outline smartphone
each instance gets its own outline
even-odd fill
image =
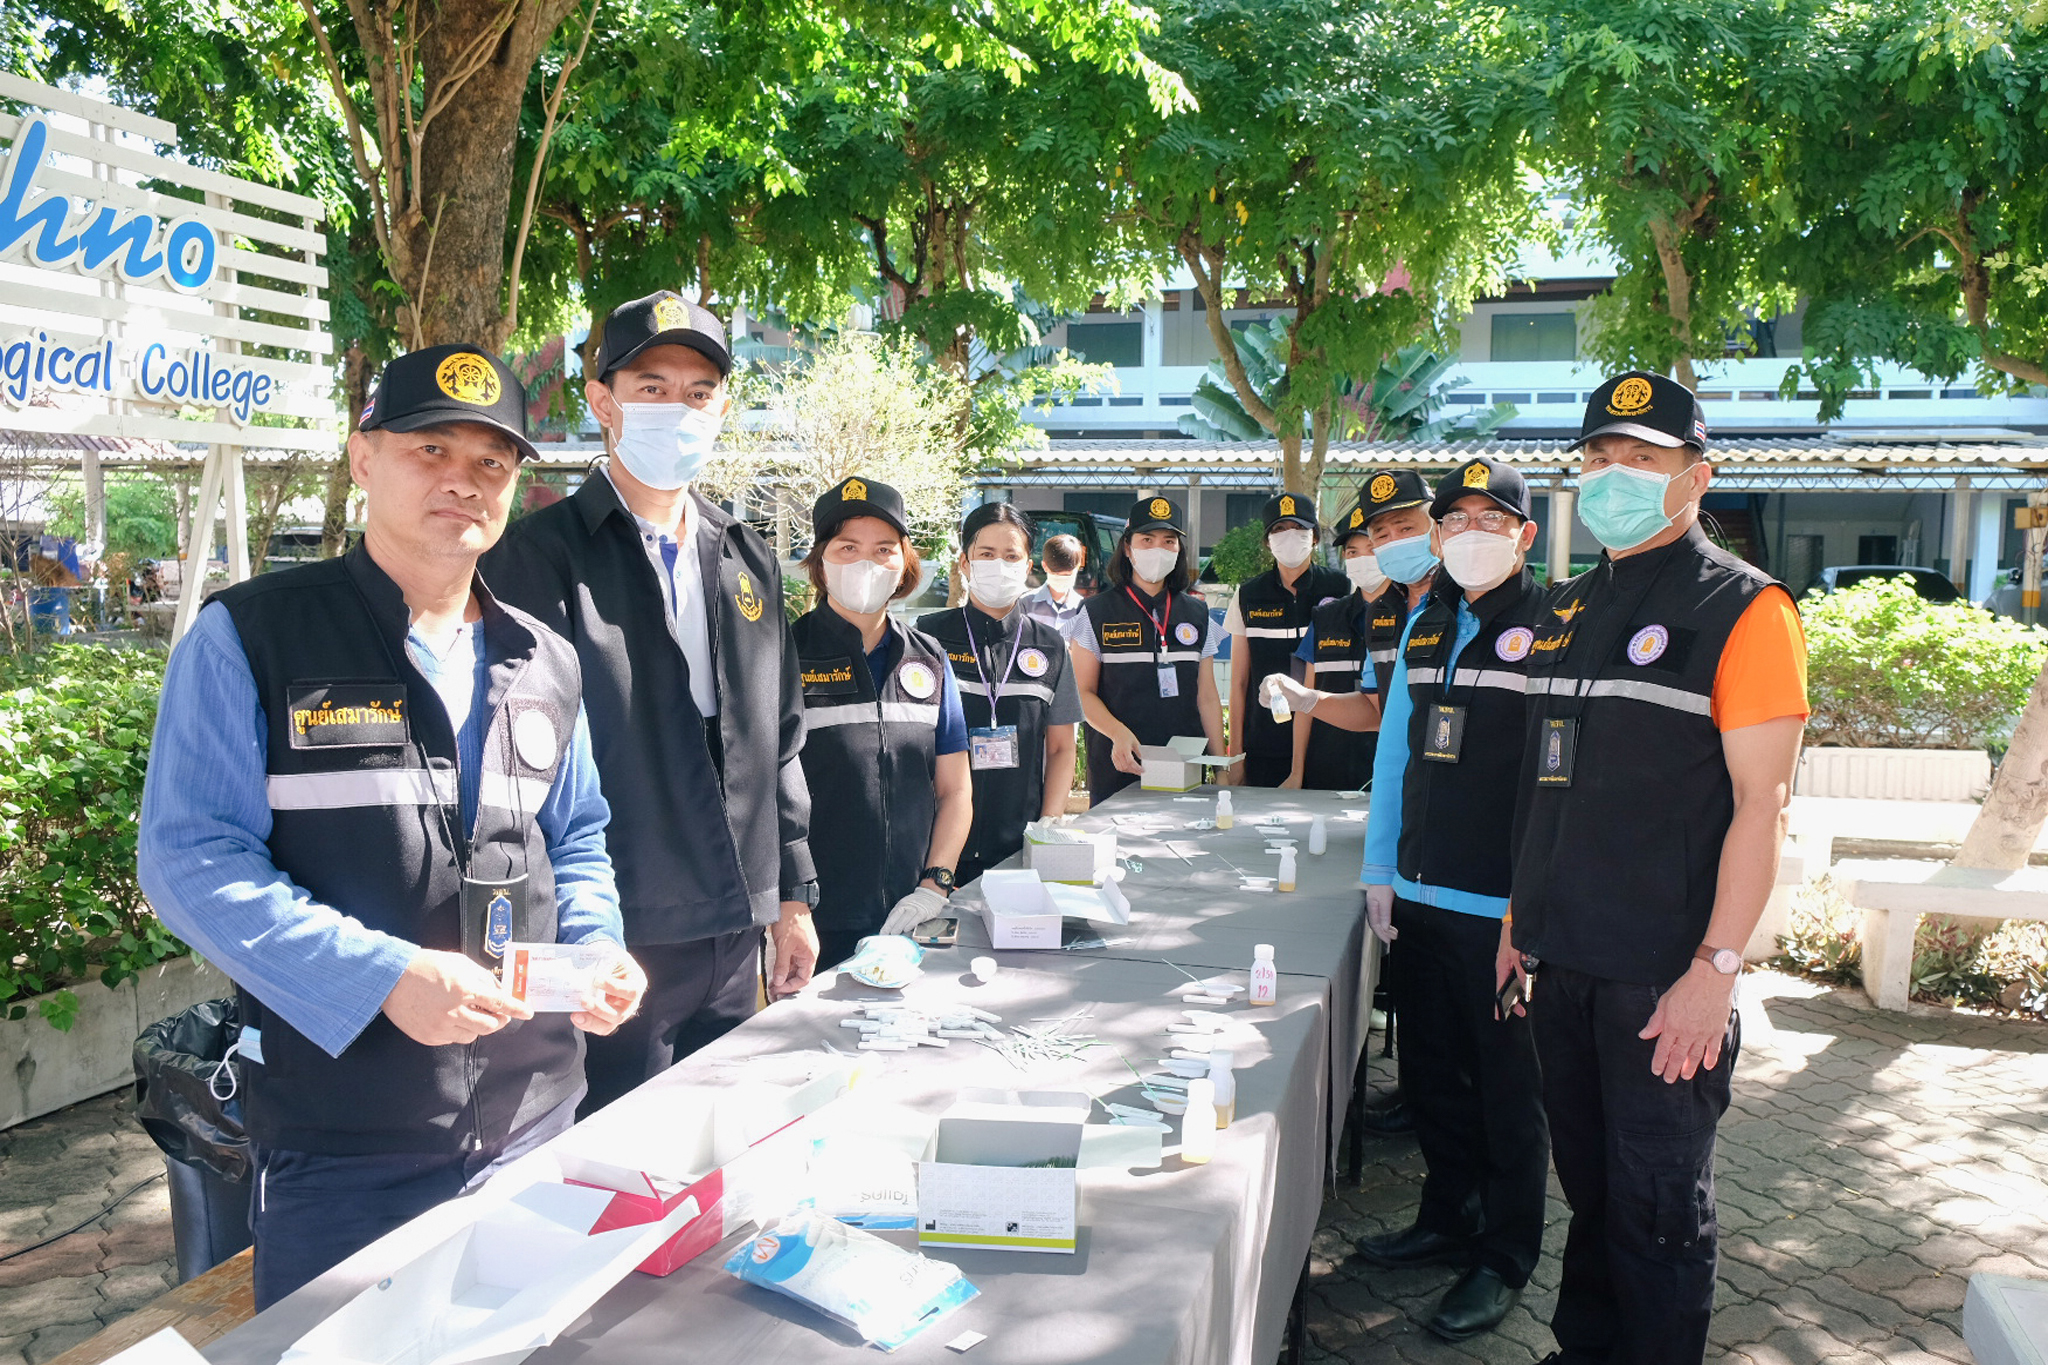
[[[925,947],[951,947],[957,945],[958,917],[946,916],[925,921],[914,928],[910,936],[919,945]]]
[[[1496,996],[1497,1019],[1504,1022],[1511,1017],[1511,1012],[1515,1005],[1527,1003],[1529,996],[1524,984],[1525,980],[1533,987],[1533,977],[1525,977],[1521,972],[1511,974]]]

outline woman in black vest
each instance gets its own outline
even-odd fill
[[[814,542],[802,565],[820,602],[793,625],[804,695],[806,735],[801,757],[813,803],[811,845],[818,876],[818,903],[814,913],[821,966],[843,962],[863,935],[905,932],[944,912],[957,862],[973,818],[965,723],[942,646],[925,634],[888,617],[889,604],[916,591],[920,570],[900,493],[889,486],[852,476],[824,494],[813,507]]]
[[[961,555],[954,568],[968,587],[967,604],[921,618],[917,626],[942,644],[952,665],[968,729],[975,819],[955,878],[962,884],[1022,850],[1024,825],[1035,818],[1063,814],[1073,775],[1077,724],[1082,716],[1063,634],[1055,625],[1028,616],[1019,602],[1031,567],[1030,550],[1035,529],[1029,517],[1007,502],[977,507],[961,524]]]
[[[1088,724],[1087,753],[1091,805],[1099,804],[1143,772],[1138,746],[1164,743],[1177,736],[1205,736],[1209,753],[1224,753],[1221,704],[1210,660],[1217,650],[1219,634],[1202,599],[1188,591],[1195,579],[1194,556],[1184,534],[1182,509],[1166,498],[1138,499],[1107,571],[1107,586],[1088,601],[1069,638],[1076,682]],[[1218,779],[1230,783],[1232,769],[1224,768]]]
[[[1294,666],[1295,652],[1310,627],[1312,614],[1319,605],[1348,596],[1352,586],[1341,572],[1312,563],[1318,528],[1311,498],[1285,491],[1267,500],[1262,514],[1274,567],[1241,584],[1221,627],[1231,638],[1231,752],[1244,754],[1242,785],[1276,788],[1287,784],[1293,767],[1297,728],[1292,720],[1278,720],[1256,700],[1259,681],[1271,673],[1285,672],[1298,677],[1305,671]]]
[[[1340,523],[1334,537],[1351,594],[1318,605],[1295,657],[1308,665],[1306,684],[1322,692],[1377,692],[1377,673],[1370,668],[1369,653],[1379,598],[1395,586],[1379,569],[1367,526],[1369,508],[1363,497]],[[1293,768],[1283,787],[1317,790],[1357,790],[1369,785],[1377,740],[1377,726],[1354,733],[1312,717],[1295,725]]]

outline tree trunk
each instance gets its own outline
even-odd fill
[[[2024,867],[2048,815],[2048,665],[2044,665],[2019,721],[2010,746],[1996,774],[1990,791],[1952,863],[1958,867],[2016,870]]]
[[[1298,490],[1311,497],[1320,511],[1324,477],[1332,426],[1335,419],[1335,401],[1324,402],[1313,414],[1313,426],[1310,453],[1303,476],[1303,481]]]
[[[1281,457],[1281,481],[1283,490],[1300,493],[1312,492],[1304,482],[1303,435],[1297,431],[1291,434],[1284,434],[1278,437]]]
[[[339,557],[346,549],[347,510],[353,485],[345,447],[338,460],[328,468],[323,496],[321,558]],[[357,343],[349,346],[343,357],[343,398],[347,429],[352,431],[370,400],[371,368],[366,351]]]
[[[1697,391],[1698,381],[1691,360],[1694,344],[1691,322],[1690,300],[1692,281],[1683,260],[1681,247],[1683,228],[1671,220],[1658,218],[1650,226],[1666,288],[1667,306],[1673,336],[1680,350],[1671,367],[1673,377],[1688,389]]]

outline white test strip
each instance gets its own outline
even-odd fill
[[[987,1339],[986,1334],[972,1331],[968,1331],[955,1338],[947,1343],[947,1349],[963,1354]]]

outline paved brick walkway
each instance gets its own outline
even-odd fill
[[[1745,980],[1745,1039],[1733,1106],[1720,1131],[1721,1292],[1712,1340],[1729,1365],[1930,1365],[1971,1360],[1960,1338],[1960,1309],[1969,1274],[1986,1271],[2048,1277],[2048,1026],[1929,1013],[1904,1016],[1871,1011],[1858,991],[1831,992],[1763,972]],[[1330,1199],[1316,1243],[1309,1314],[1312,1363],[1533,1362],[1553,1347],[1545,1324],[1554,1294],[1566,1210],[1553,1189],[1548,1250],[1529,1296],[1497,1334],[1451,1348],[1420,1330],[1454,1271],[1382,1272],[1348,1255],[1353,1238],[1411,1222],[1421,1172],[1412,1142],[1369,1142],[1363,1183]],[[171,1250],[167,1196],[157,1180],[91,1229],[0,1266],[0,1365],[39,1365],[167,1288]],[[76,1223],[161,1165],[121,1096],[107,1096],[0,1134],[0,1255]],[[1391,1063],[1375,1062],[1376,1085],[1391,1084]]]

